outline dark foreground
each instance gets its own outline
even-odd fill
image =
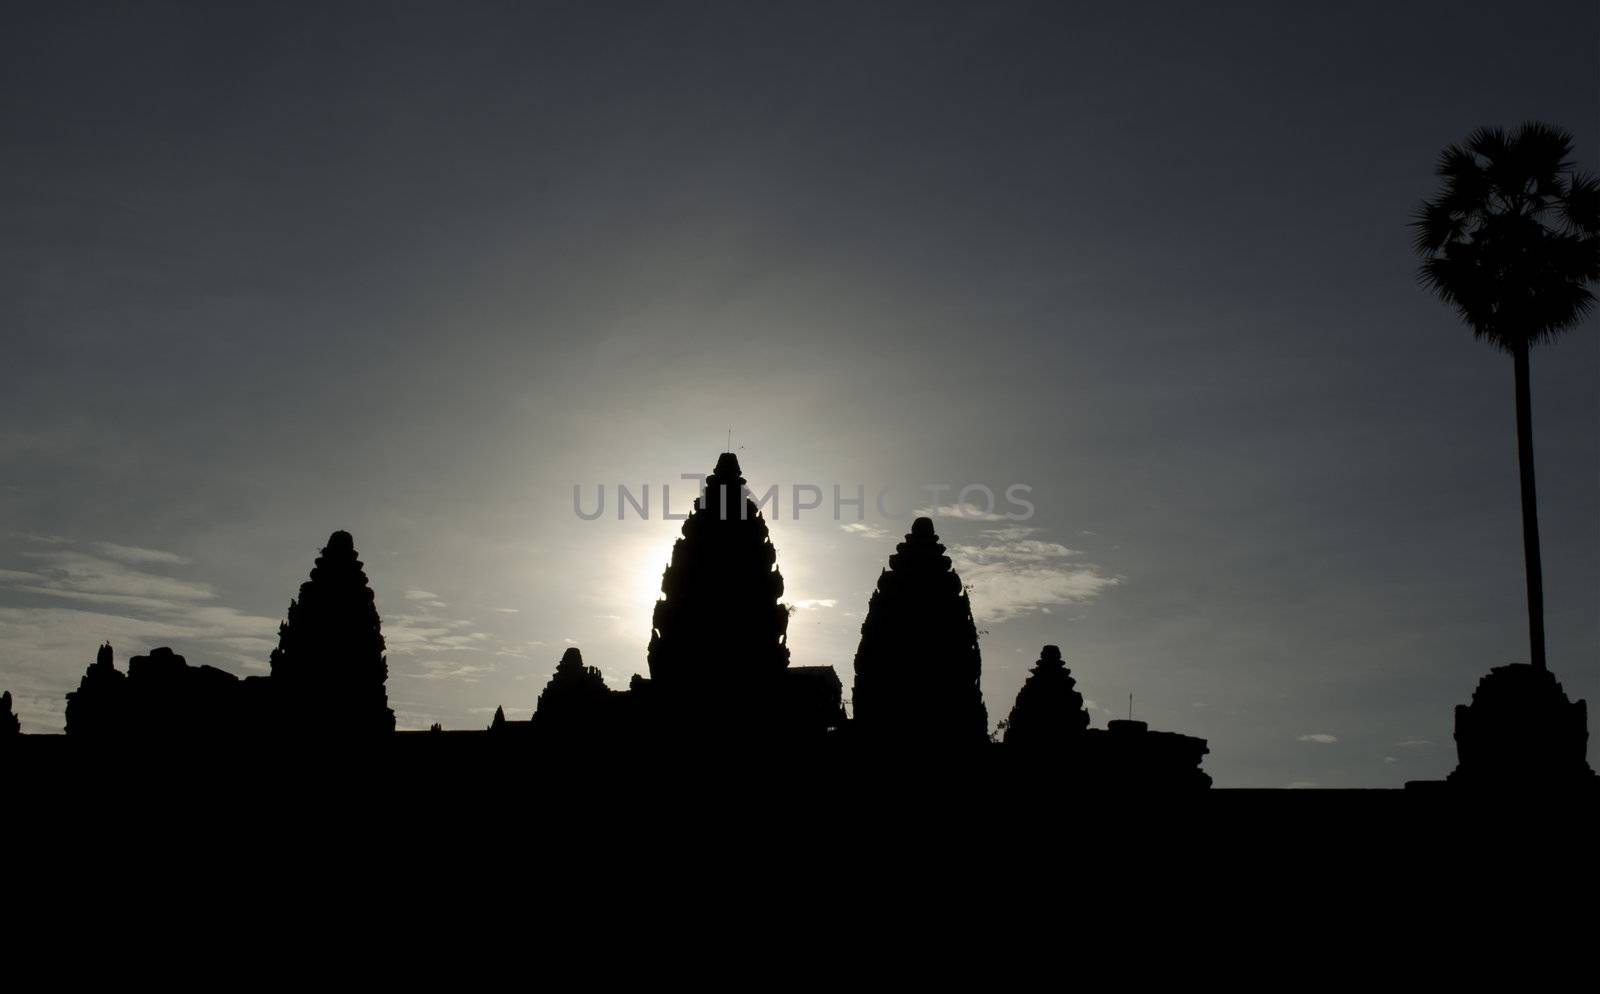
[[[1595,829],[1595,792],[1472,793],[1432,783],[1405,789],[1331,790],[1204,789],[1098,776],[1007,748],[920,754],[822,747],[805,751],[511,748],[481,738],[442,748],[421,737],[398,736],[379,745],[313,751],[212,749],[150,743],[80,744],[60,736],[26,736],[0,757],[12,828],[91,826],[112,834],[151,831],[204,844],[232,832],[307,819],[383,825],[390,839],[414,830],[556,832],[592,850],[617,842],[650,848],[670,839],[707,857],[739,850],[827,851],[834,846],[884,854],[959,834],[1003,848],[1070,836],[1099,836],[1112,846],[1147,840],[1167,854],[1207,844],[1238,852],[1290,849],[1333,859],[1346,850],[1425,859],[1428,852],[1458,844],[1492,844],[1499,832],[1550,839]]]
[[[1066,972],[1131,971],[1149,988],[1214,985],[1246,967],[1270,973],[1285,962],[1303,978],[1343,969],[1437,983],[1443,970],[1512,965],[1521,984],[1540,990],[1567,975],[1562,955],[1585,962],[1595,920],[1596,836],[1592,801],[1542,795],[1485,797],[1440,791],[1121,790],[1080,782],[1000,748],[966,756],[790,755],[474,751],[474,756],[400,748],[263,756],[152,748],[70,749],[59,740],[3,757],[6,889],[20,915],[7,938],[14,955],[65,939],[72,948],[51,962],[73,975],[93,964],[212,983],[288,971],[290,982],[323,986],[426,978],[451,990],[491,966],[524,982],[533,965],[579,983],[642,976],[659,986],[808,987],[975,987],[1033,979],[1054,986]]]

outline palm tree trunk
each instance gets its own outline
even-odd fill
[[[1530,645],[1533,666],[1541,671],[1547,669],[1544,638],[1542,573],[1536,503],[1529,366],[1529,345],[1522,342],[1513,349],[1516,385],[1517,432]]]

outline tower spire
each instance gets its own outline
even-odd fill
[[[723,451],[683,527],[662,580],[662,596],[655,605],[647,660],[655,692],[671,697],[678,725],[697,724],[708,734],[718,710],[755,726],[768,718],[750,711],[749,697],[763,695],[788,666],[787,609],[781,602],[783,583],[765,519],[747,495],[737,456]]]

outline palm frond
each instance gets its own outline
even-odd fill
[[[1492,127],[1478,128],[1462,143],[1444,147],[1435,168],[1443,181],[1437,198],[1422,201],[1411,214],[1413,248],[1422,259],[1417,281],[1452,306],[1478,337],[1507,350],[1544,341],[1581,322],[1596,307],[1591,285],[1600,283],[1600,181],[1588,175],[1572,175],[1573,137],[1562,129],[1533,120],[1510,132]]]
[[[1568,228],[1593,236],[1600,235],[1600,181],[1588,174],[1575,174],[1572,178],[1560,207],[1561,218]]]
[[[1437,175],[1447,178],[1454,178],[1468,172],[1478,171],[1479,167],[1478,161],[1473,154],[1459,144],[1451,143],[1441,151],[1435,169]]]
[[[1460,236],[1461,224],[1447,205],[1437,201],[1424,201],[1414,210],[1411,225],[1415,230],[1413,249],[1420,255],[1427,256],[1439,251],[1447,242]]]
[[[1532,177],[1550,178],[1572,169],[1571,157],[1574,139],[1569,131],[1542,122],[1530,121],[1520,125],[1513,134],[1509,146],[1525,171]]]
[[[1504,159],[1509,138],[1504,129],[1496,127],[1479,127],[1472,132],[1465,143],[1465,149],[1473,155],[1481,157],[1491,163]]]
[[[1554,282],[1529,302],[1528,313],[1515,315],[1517,328],[1524,329],[1523,334],[1529,346],[1549,342],[1563,332],[1580,324],[1591,310],[1594,302],[1594,294],[1581,284],[1566,282]]]

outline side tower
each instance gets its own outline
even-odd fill
[[[980,690],[981,662],[976,630],[967,594],[928,518],[918,518],[882,573],[870,601],[855,659],[854,722],[858,734],[870,741],[916,745],[982,745],[988,740],[987,714]]]
[[[348,531],[333,532],[280,626],[279,644],[270,657],[273,713],[264,718],[281,731],[318,736],[362,736],[392,732],[396,721],[387,703],[385,646],[373,593]]]
[[[1075,683],[1057,645],[1046,645],[1029,676],[1019,691],[1006,725],[1003,741],[1008,745],[1055,750],[1069,749],[1082,744],[1090,720],[1082,695],[1075,688]]]
[[[530,723],[530,732],[546,741],[602,743],[611,729],[614,708],[613,697],[599,669],[585,665],[578,647],[568,647],[538,698]]]

